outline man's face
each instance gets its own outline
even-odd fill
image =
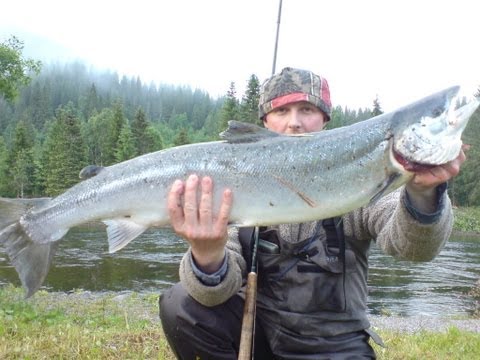
[[[315,132],[322,130],[326,122],[325,114],[316,106],[306,101],[301,101],[284,105],[273,110],[267,114],[264,120],[264,126],[270,130],[278,133],[291,134],[297,134]]]

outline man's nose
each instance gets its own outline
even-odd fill
[[[301,120],[299,115],[298,112],[294,111],[293,110],[290,114],[288,125],[289,128],[293,130],[296,130],[301,128]]]

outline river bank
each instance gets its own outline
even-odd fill
[[[31,299],[23,300],[23,290],[12,286],[7,286],[2,289],[0,288],[1,303],[6,302],[24,303],[40,311],[62,311],[66,315],[81,315],[84,309],[91,306],[94,308],[101,304],[101,312],[108,315],[121,309],[122,315],[127,319],[134,319],[144,321],[154,325],[159,325],[158,310],[158,293],[139,293],[130,291],[118,292],[93,292],[80,290],[70,293],[39,291]],[[468,317],[461,318],[429,316],[418,316],[410,317],[375,315],[370,315],[369,318],[373,327],[380,330],[394,331],[411,333],[422,331],[444,332],[453,327],[463,330],[480,333],[480,318]]]
[[[85,291],[77,291],[69,293],[40,291],[27,301],[23,299],[23,290],[9,285],[0,288],[0,358],[5,359],[27,358],[32,359],[49,358],[156,359],[173,360],[174,357],[165,339],[158,316],[158,293],[117,292],[100,293]],[[480,347],[471,345],[480,343],[480,319],[468,318],[456,318],[422,317],[408,318],[385,316],[371,316],[372,327],[380,334],[387,345],[386,349],[375,347],[380,359],[435,359],[444,358],[455,359],[480,358]],[[455,356],[444,357],[452,352]]]

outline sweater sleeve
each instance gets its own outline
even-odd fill
[[[222,280],[218,284],[213,286],[207,285],[196,276],[191,261],[191,250],[189,249],[182,259],[180,265],[179,273],[181,282],[183,286],[192,297],[200,303],[206,306],[213,306],[221,304],[237,293],[243,284],[246,273],[246,262],[242,256],[241,247],[238,237],[238,228],[230,228],[226,248],[227,270]]]
[[[344,217],[346,235],[354,235],[357,239],[367,241],[373,239],[384,252],[400,259],[416,261],[430,261],[439,253],[450,236],[453,225],[453,214],[450,200],[445,191],[439,192],[440,198],[435,213],[430,216],[426,213],[419,217],[419,212],[413,208],[408,199],[408,195],[404,186],[398,190],[385,196],[375,204],[358,209]]]

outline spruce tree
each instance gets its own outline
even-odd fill
[[[136,154],[140,155],[149,152],[153,145],[148,141],[152,140],[147,137],[147,130],[149,126],[145,113],[142,108],[139,107],[136,112],[133,120],[131,124],[131,133],[133,141],[134,146],[136,150]]]
[[[45,185],[45,193],[49,196],[56,196],[72,186],[79,181],[79,172],[86,164],[85,157],[86,151],[84,143],[81,135],[79,121],[76,115],[72,103],[58,109],[56,117],[49,130],[45,141],[43,162]]]
[[[83,114],[86,120],[92,116],[98,112],[100,106],[100,102],[96,87],[94,83],[92,83],[84,99],[83,110]]]
[[[137,155],[137,152],[135,146],[134,141],[130,127],[126,122],[121,131],[116,147],[115,152],[115,156],[116,162],[120,162],[131,159]]]
[[[31,195],[31,192],[34,181],[33,175],[34,173],[33,150],[33,127],[28,124],[24,121],[17,122],[17,124],[11,149],[9,153],[7,164],[8,163],[10,186],[13,195],[17,197],[23,197],[27,195]]]
[[[383,114],[379,100],[377,95],[373,102],[373,109],[371,113],[371,116],[374,117]]]
[[[186,128],[182,128],[175,138],[174,139],[174,146],[178,146],[188,144],[190,143],[190,141],[187,130]]]
[[[108,143],[107,154],[105,154],[106,165],[110,165],[116,162],[115,152],[119,139],[122,129],[127,121],[124,115],[122,103],[118,102],[114,105],[113,113],[113,117],[108,127],[108,131],[106,135]]]
[[[238,120],[239,105],[236,96],[236,90],[235,83],[231,82],[224,101],[221,111],[220,123],[219,126],[221,132],[228,127],[228,120]]]

